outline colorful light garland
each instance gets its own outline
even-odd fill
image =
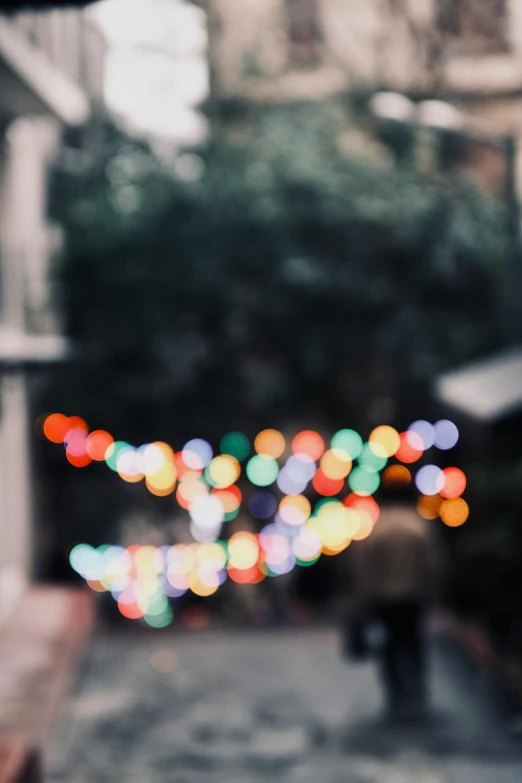
[[[53,443],[63,443],[67,460],[78,469],[101,461],[128,483],[143,482],[150,493],[157,496],[173,495],[178,505],[187,512],[193,543],[168,546],[120,546],[77,544],[70,553],[70,564],[96,592],[111,592],[122,615],[130,619],[144,618],[149,625],[160,628],[172,622],[173,612],[169,601],[190,591],[201,597],[213,595],[227,578],[239,584],[253,584],[317,562],[321,555],[335,556],[352,544],[370,536],[381,510],[373,497],[379,486],[405,486],[414,481],[420,494],[416,508],[425,519],[440,519],[449,527],[461,526],[469,517],[469,508],[462,496],[466,486],[466,475],[457,467],[420,466],[413,479],[410,467],[432,448],[448,451],[456,445],[459,435],[456,426],[446,419],[434,423],[415,421],[402,434],[387,424],[374,429],[365,443],[357,431],[345,428],[334,434],[328,447],[320,434],[309,429],[298,433],[289,444],[281,432],[266,428],[255,437],[253,455],[248,439],[241,432],[224,435],[216,455],[210,443],[197,437],[189,441],[177,452],[165,442],[148,443],[136,448],[101,429],[90,432],[86,422],[80,417],[56,413],[43,417],[43,435]],[[246,504],[249,516],[265,526],[258,533],[243,529],[223,540],[223,525],[237,517]],[[244,474],[253,488],[246,501],[237,482]],[[313,506],[306,492],[321,496]],[[349,489],[343,500],[337,496]]]

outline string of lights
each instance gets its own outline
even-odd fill
[[[169,625],[173,617],[171,601],[190,591],[200,597],[212,596],[227,579],[240,584],[252,584],[290,572],[295,566],[311,566],[322,556],[336,556],[351,544],[369,537],[381,514],[374,495],[380,487],[405,487],[413,482],[418,491],[417,508],[422,517],[432,520],[439,518],[449,527],[458,527],[467,521],[470,509],[462,496],[466,487],[466,475],[457,467],[441,468],[422,459],[432,449],[447,452],[454,448],[460,438],[456,425],[447,419],[432,424],[423,420],[414,421],[403,433],[386,424],[375,428],[366,442],[354,429],[341,429],[332,436],[328,445],[318,432],[304,429],[289,441],[276,429],[263,429],[251,442],[243,433],[230,432],[221,439],[217,454],[206,439],[193,438],[178,451],[160,440],[135,447],[103,430],[90,431],[83,418],[54,413],[41,418],[43,434],[50,442],[64,445],[66,459],[77,468],[85,468],[93,462],[103,463],[128,483],[144,482],[146,489],[155,496],[173,496],[176,504],[187,513],[192,542],[167,546],[115,546],[107,544],[96,548],[86,543],[77,544],[70,553],[70,564],[94,591],[111,593],[122,615],[130,619],[142,618],[156,629]],[[245,528],[226,536],[226,524],[240,516]]]

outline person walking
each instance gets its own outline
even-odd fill
[[[436,594],[440,576],[440,550],[433,523],[421,518],[414,509],[404,503],[393,501],[385,505],[371,535],[363,541],[351,545],[353,586],[352,605],[363,624],[366,620],[375,622],[381,626],[383,639],[380,649],[382,677],[387,699],[388,710],[392,716],[418,714],[424,711],[427,705],[426,656],[423,626],[426,611]]]

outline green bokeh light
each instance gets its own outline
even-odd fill
[[[158,614],[151,614],[148,612],[144,615],[144,619],[147,623],[151,627],[159,629],[167,627],[172,622],[173,618],[173,611],[170,605],[166,605],[168,607]]]
[[[363,441],[360,435],[356,431],[349,429],[343,429],[334,434],[331,440],[331,447],[342,449],[354,460],[359,457],[363,448]]]
[[[263,455],[256,455],[247,462],[246,471],[247,476],[252,483],[257,486],[262,487],[271,485],[276,481],[279,471],[279,467],[277,461],[270,457]]]
[[[387,457],[379,456],[373,451],[367,442],[363,447],[362,451],[359,457],[359,465],[369,470],[376,472],[381,471],[386,465],[388,461]]]
[[[117,463],[118,457],[123,451],[128,450],[132,450],[132,446],[128,443],[124,441],[116,441],[109,446],[107,450],[108,456],[105,457],[105,461],[108,467],[115,472],[117,472]]]
[[[233,456],[239,461],[244,460],[250,452],[250,444],[248,438],[243,434],[239,432],[230,432],[221,439],[220,445],[221,453]]]
[[[354,493],[364,496],[374,494],[377,490],[380,484],[380,477],[379,473],[373,470],[369,470],[364,467],[356,467],[351,473],[348,478],[348,482],[351,489]]]

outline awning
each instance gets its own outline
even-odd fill
[[[52,114],[65,124],[74,125],[81,124],[88,119],[90,112],[89,102],[83,90],[42,52],[25,39],[9,21],[0,18],[0,117],[10,120],[26,115]]]
[[[522,348],[515,348],[483,361],[473,363],[453,372],[441,376],[435,383],[435,395],[438,401],[483,424],[494,424],[522,413]]]

